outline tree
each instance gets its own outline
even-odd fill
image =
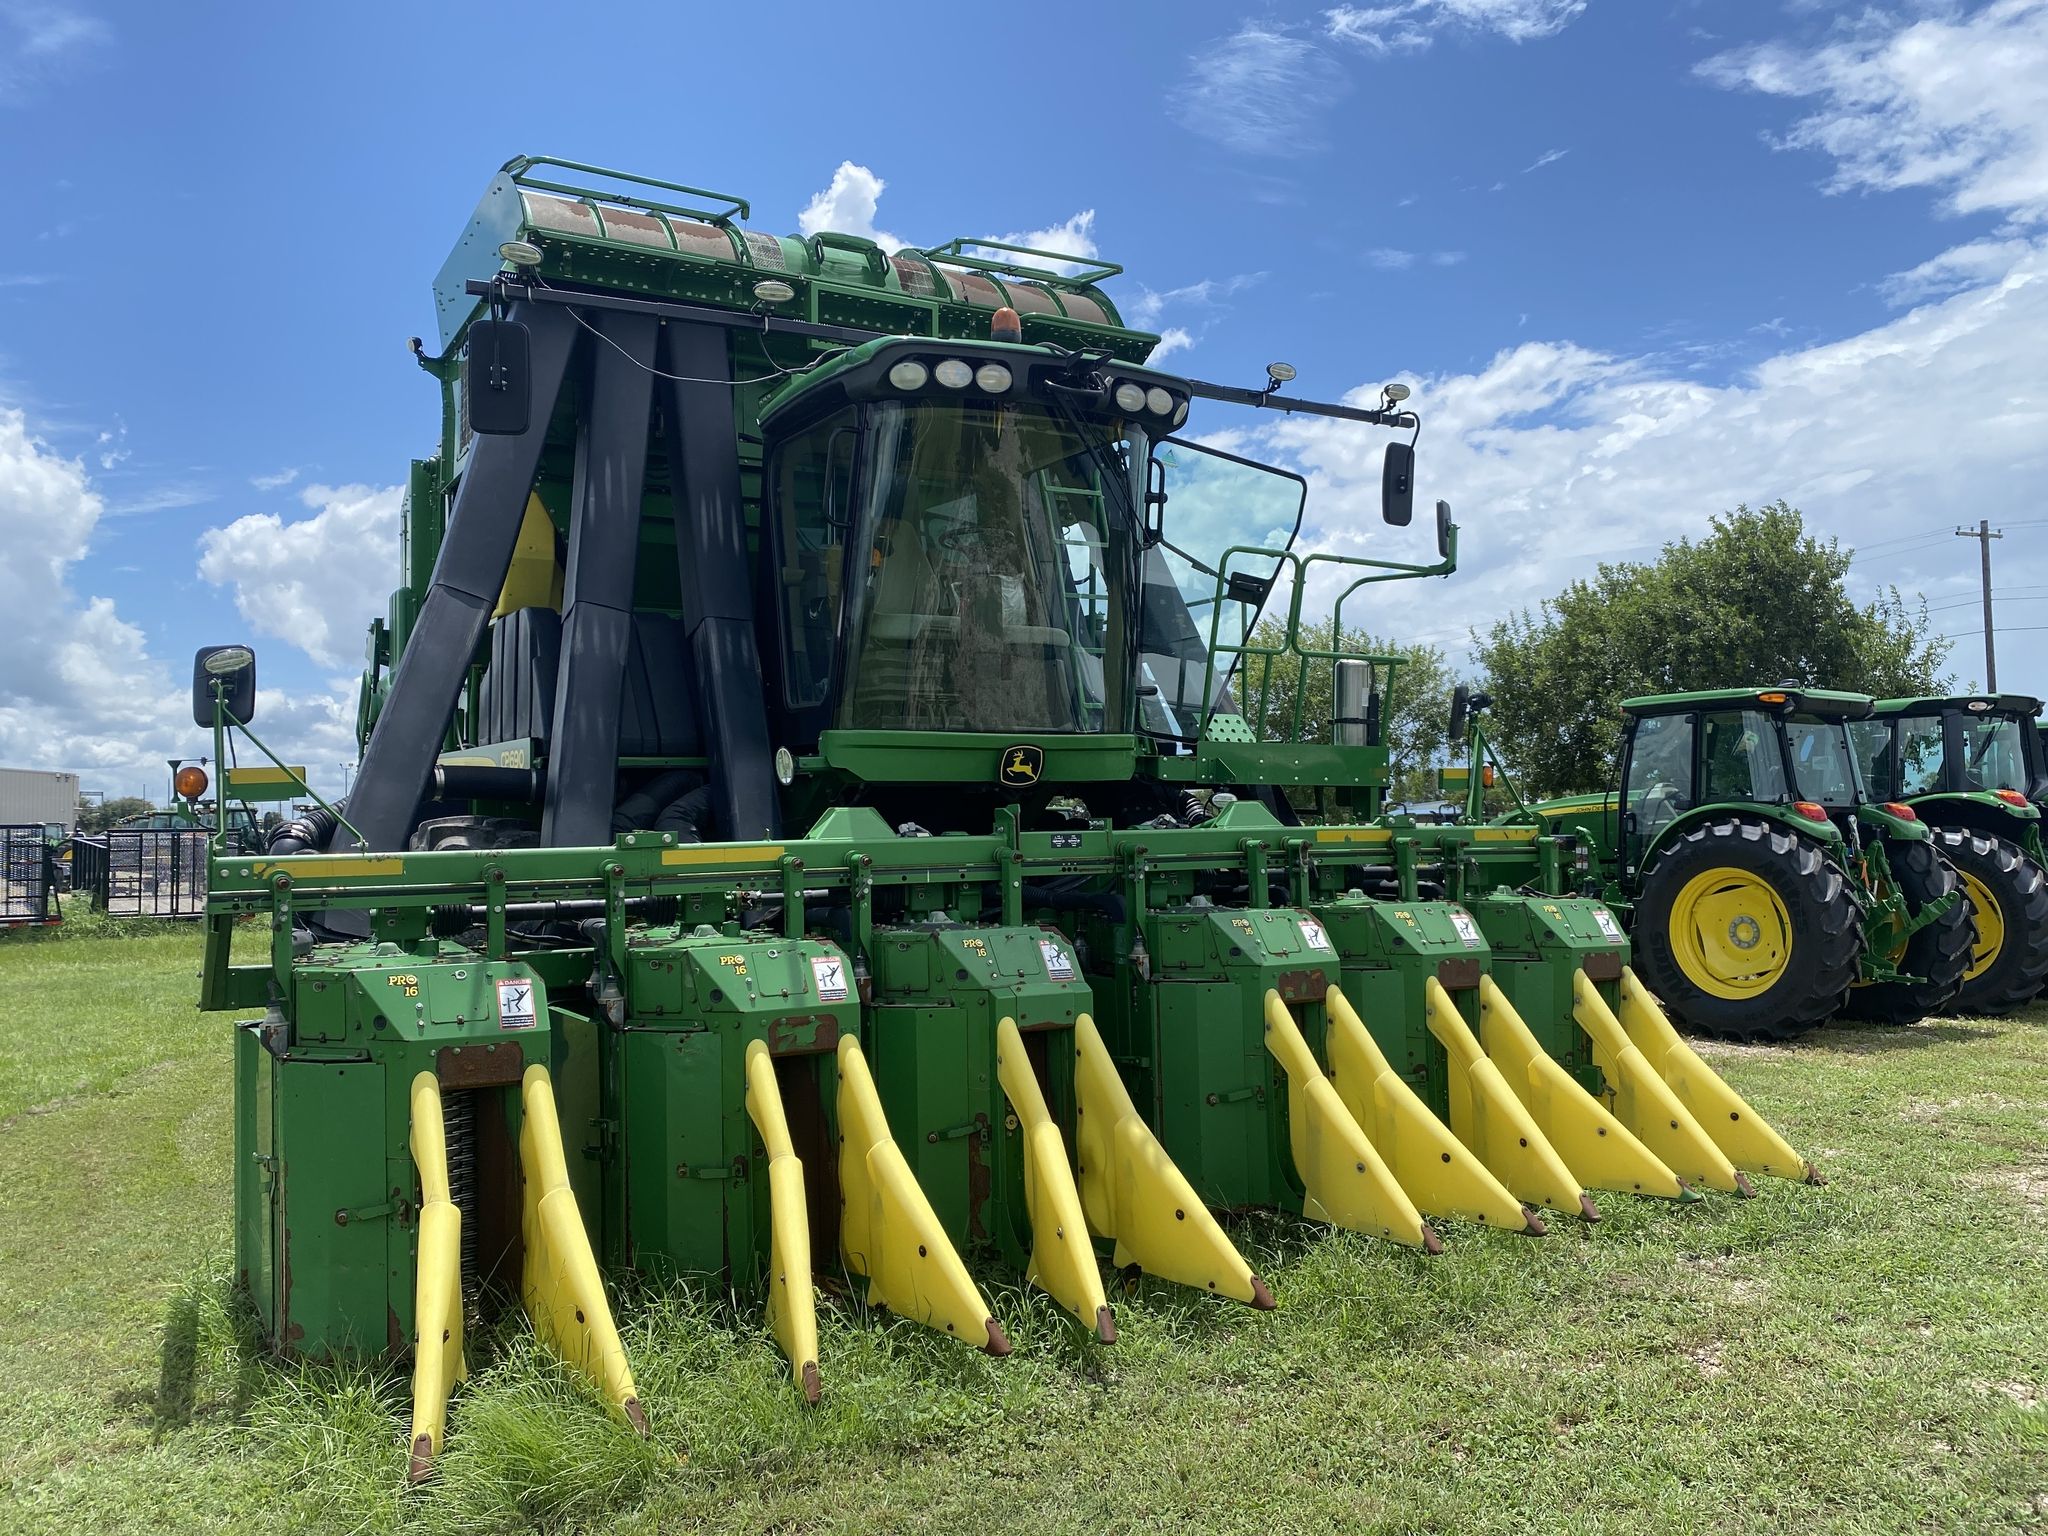
[[[80,799],[76,830],[89,835],[103,832],[125,818],[154,811],[158,808],[147,798],[133,796],[125,796],[106,799],[96,802]]]
[[[1497,622],[1474,646],[1492,702],[1489,734],[1527,793],[1552,794],[1599,788],[1610,782],[1620,739],[1619,702],[1643,694],[1788,682],[1891,696],[1938,692],[1947,688],[1949,640],[1932,632],[1924,601],[1909,605],[1894,586],[1859,608],[1843,583],[1854,553],[1808,535],[1801,514],[1782,500],[1753,511],[1745,505],[1713,518],[1706,537],[1667,544],[1656,562],[1603,564],[1539,607]]]
[[[1433,761],[1441,751],[1447,734],[1452,679],[1444,653],[1433,646],[1403,644],[1348,629],[1341,640],[1344,653],[1399,657],[1390,689],[1394,707],[1384,723],[1394,775],[1411,774]],[[1259,656],[1246,656],[1239,665],[1237,693],[1247,714],[1256,714],[1265,740],[1293,740],[1293,712],[1300,679],[1299,661],[1282,658],[1272,663],[1271,682],[1260,696],[1265,664]],[[1333,670],[1328,660],[1311,660],[1302,694],[1301,741],[1330,742],[1334,725]],[[1302,625],[1298,643],[1304,651],[1331,650],[1331,619]],[[1285,639],[1285,620],[1269,617],[1254,630],[1253,644],[1278,648]],[[1378,686],[1387,686],[1386,668],[1375,668]]]

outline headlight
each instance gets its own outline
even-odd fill
[[[1165,416],[1174,409],[1174,397],[1162,387],[1154,386],[1147,390],[1145,397],[1147,408],[1154,414]]]
[[[1143,410],[1146,405],[1146,391],[1142,386],[1130,381],[1121,381],[1114,387],[1113,399],[1118,408],[1128,413],[1134,414]]]
[[[1189,413],[1190,403],[1187,399],[1181,399],[1178,404],[1170,424],[1174,428],[1179,428],[1187,419]]]
[[[1014,380],[1010,369],[1000,363],[985,363],[973,375],[978,388],[987,393],[994,394],[1006,393],[1011,387]]]
[[[973,370],[964,360],[948,359],[937,364],[933,373],[938,383],[948,388],[957,389],[965,388],[973,379]]]
[[[910,391],[924,387],[929,377],[929,371],[923,363],[915,360],[905,360],[897,363],[888,372],[889,383],[901,390]]]

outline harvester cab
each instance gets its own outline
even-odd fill
[[[1907,1022],[1946,1005],[1959,984],[1969,949],[1969,918],[1951,871],[1911,806],[1870,795],[1847,733],[1875,708],[1869,696],[1788,686],[1654,696],[1625,700],[1619,795],[1572,797],[1531,808],[1549,826],[1578,833],[1596,850],[1609,897],[1626,907],[1651,987],[1693,1028],[1733,1038],[1783,1038],[1816,1026],[1838,1011],[1891,1022]]]
[[[843,1275],[873,1305],[1000,1354],[1010,1345],[975,1271],[1020,1271],[1101,1341],[1116,1333],[1100,1260],[1264,1308],[1275,1300],[1214,1213],[1267,1206],[1433,1251],[1443,1220],[1541,1232],[1540,1208],[1592,1215],[1589,1188],[1684,1198],[1811,1170],[1681,1042],[1627,966],[1628,944],[1604,907],[1567,893],[1555,837],[1502,841],[1379,824],[1398,660],[1346,644],[1345,604],[1382,581],[1451,574],[1458,533],[1440,502],[1433,562],[1302,553],[1303,477],[1184,436],[1197,402],[1311,414],[1394,431],[1382,473],[1386,522],[1411,520],[1416,420],[1397,385],[1368,407],[1295,399],[1278,364],[1260,389],[1207,384],[1145,366],[1158,338],[1126,326],[1100,285],[1120,268],[974,241],[892,253],[853,235],[778,238],[742,228],[743,198],[531,158],[494,180],[437,283],[441,444],[410,476],[401,582],[370,636],[354,793],[211,865],[205,1005],[261,1011],[237,1030],[237,1266],[278,1351],[412,1353],[417,1471],[432,1465],[469,1318],[501,1290],[636,1423],[641,1412],[601,1277],[634,1274],[760,1299],[800,1390],[818,1396],[817,1281]],[[222,661],[199,685],[216,732],[253,736],[237,667]],[[267,959],[233,964],[231,930],[246,915],[269,923]],[[1330,603],[1331,640],[1304,642],[1303,602]]]
[[[1932,828],[1937,846],[1956,870],[1971,910],[1974,938],[1963,981],[1951,1005],[1958,1013],[2008,1013],[2037,995],[2048,976],[2048,885],[2041,829],[2041,808],[2048,803],[2048,766],[2035,725],[2043,704],[2030,696],[2004,694],[1881,700],[1871,718],[1850,725],[1861,772],[1874,795],[1908,804]]]

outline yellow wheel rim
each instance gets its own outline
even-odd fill
[[[1996,961],[2003,947],[2005,931],[2001,907],[1988,888],[1971,873],[1961,872],[1962,883],[1974,917],[1976,934],[1969,963],[1964,974],[1964,981],[1974,981]]]
[[[1785,904],[1767,882],[1746,870],[1725,867],[1707,871],[1688,881],[1678,894],[1671,911],[1668,931],[1675,960],[1688,980],[1711,996],[1740,1001],[1755,998],[1772,988],[1784,975],[1792,953],[1791,923]]]

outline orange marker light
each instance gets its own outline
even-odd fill
[[[998,342],[1022,343],[1021,319],[1015,309],[1005,306],[997,309],[992,314],[990,328],[991,339]]]
[[[1797,801],[1792,807],[1796,813],[1807,819],[1818,822],[1825,822],[1829,820],[1827,809],[1823,805],[1808,801]]]
[[[2022,807],[2030,804],[2026,796],[2020,792],[2007,788],[2000,788],[1994,792],[1997,798],[2011,805]]]
[[[1898,802],[1884,802],[1882,808],[1886,813],[1905,821],[1918,821],[1917,812],[1909,805]]]
[[[179,768],[174,777],[174,790],[179,796],[188,800],[195,799],[207,790],[209,779],[204,769],[194,764],[189,764]]]
[[[1782,692],[1765,692],[1758,695],[1758,702],[1768,704],[1784,704],[1787,700],[1787,695]]]

